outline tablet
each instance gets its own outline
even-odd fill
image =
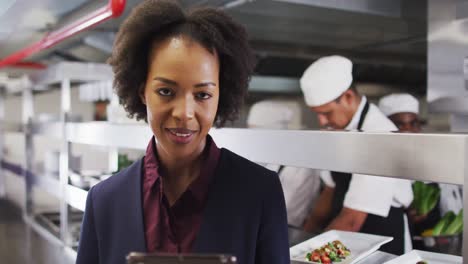
[[[147,253],[143,253],[131,252],[127,257],[127,264],[237,264],[237,260],[235,256],[222,254],[169,254]]]

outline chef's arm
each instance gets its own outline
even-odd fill
[[[358,232],[361,228],[365,221],[368,213],[344,207],[339,214],[330,224],[325,230],[337,229],[335,230],[349,231]]]
[[[335,189],[327,186],[325,186],[315,204],[314,208],[306,219],[303,225],[304,230],[308,232],[316,232],[323,229],[330,215],[332,207],[332,203]]]

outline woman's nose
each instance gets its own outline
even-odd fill
[[[173,110],[173,114],[172,114],[175,119],[182,121],[186,121],[191,119],[194,117],[194,113],[195,103],[193,96],[185,96],[175,101],[174,109]]]

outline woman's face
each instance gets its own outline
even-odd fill
[[[148,74],[144,90],[141,95],[143,102],[146,106],[148,122],[158,142],[157,147],[159,156],[163,152],[172,158],[195,157],[203,151],[206,141],[206,137],[215,120],[219,98],[219,61],[216,53],[211,53],[191,38],[183,36],[175,36],[153,44],[150,54]]]

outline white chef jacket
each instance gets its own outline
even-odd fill
[[[439,207],[441,215],[441,217],[445,215],[448,211],[452,211],[456,214],[458,214],[461,209],[463,209],[463,199],[461,186],[450,184],[441,184],[440,182],[439,186],[441,190],[440,197],[440,202]]]
[[[313,169],[284,166],[279,173],[279,177],[282,185],[286,204],[288,224],[297,227],[302,227],[304,221],[312,209],[313,206],[320,193],[320,170]],[[271,170],[278,172],[280,166],[270,164],[265,167]]]
[[[349,188],[345,196],[343,206],[352,209],[384,217],[387,217],[392,206],[395,207],[408,207],[411,203],[413,199],[413,195],[411,181],[406,180],[357,174],[352,174]],[[397,131],[398,129],[374,104],[370,104],[368,112],[362,126],[362,131],[373,132],[382,132]],[[357,111],[345,130],[356,130],[362,112],[366,103],[367,97],[363,96]],[[335,184],[329,172],[322,172],[321,177],[326,185],[333,188]],[[409,228],[405,223],[405,235],[407,241],[409,238]]]

